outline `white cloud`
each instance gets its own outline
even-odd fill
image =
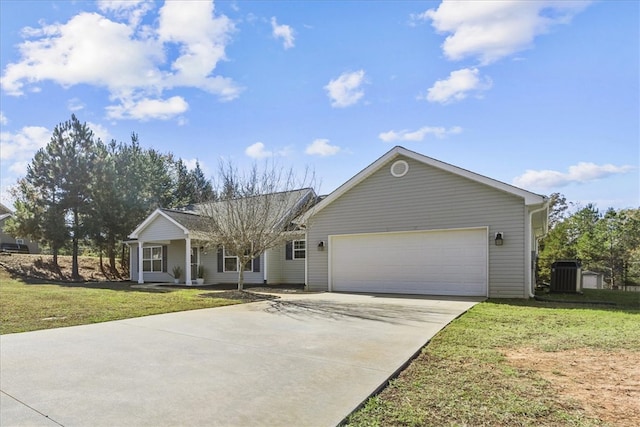
[[[15,198],[11,195],[10,191],[12,187],[16,184],[16,180],[14,176],[9,177],[2,177],[0,180],[0,203],[11,209],[14,209]]]
[[[26,175],[28,166],[31,162],[30,160],[27,160],[23,161],[17,161],[12,163],[9,167],[9,171],[13,172],[15,175],[22,176]]]
[[[517,52],[530,48],[536,36],[547,33],[556,25],[569,23],[573,17],[589,5],[590,1],[558,0],[540,0],[532,1],[510,0],[484,0],[482,1],[443,1],[437,9],[430,9],[423,13],[411,16],[412,20],[431,20],[432,25],[438,32],[448,34],[442,46],[445,55],[452,60],[459,60],[469,57],[477,58],[485,65]]]
[[[160,11],[158,34],[160,40],[166,43],[174,43],[180,46],[181,55],[171,64],[172,73],[166,78],[167,87],[182,86],[197,87],[209,92],[220,95],[222,99],[227,100],[235,98],[240,91],[231,80],[210,75],[219,61],[225,59],[225,48],[230,39],[230,35],[234,30],[234,25],[225,15],[214,17],[214,7],[213,2],[195,1],[197,2],[166,2]]]
[[[279,149],[275,151],[267,150],[265,144],[261,142],[256,142],[245,149],[245,154],[250,157],[256,159],[260,159],[272,157],[286,157],[292,154],[293,151],[290,145],[283,148]]]
[[[265,149],[265,145],[261,142],[256,142],[245,149],[245,154],[250,157],[254,159],[261,159],[271,157],[273,156],[273,152]]]
[[[110,142],[111,138],[111,136],[108,130],[103,126],[99,124],[87,121],[86,123],[93,133],[95,138],[99,138],[102,142],[106,143]]]
[[[67,101],[67,107],[70,111],[74,112],[79,111],[85,108],[85,105],[80,99],[76,98],[72,98]]]
[[[340,147],[334,145],[330,145],[328,139],[316,139],[306,148],[305,153],[309,155],[317,155],[325,157],[335,155],[341,150]]]
[[[614,175],[627,173],[635,168],[629,165],[617,166],[611,164],[599,165],[588,162],[581,162],[576,165],[570,166],[567,172],[563,172],[551,170],[528,170],[522,175],[514,178],[513,183],[514,185],[525,188],[531,188],[548,189],[566,186],[575,183],[583,183],[605,178]]]
[[[414,14],[410,14],[409,19],[409,23],[408,21],[409,26],[414,27],[420,23],[425,21],[429,21],[429,13],[431,9],[428,10],[420,13]]]
[[[16,162],[31,159],[37,150],[47,145],[51,137],[51,131],[43,127],[35,126],[23,127],[18,133],[4,132],[0,132],[0,159],[4,161],[9,161]]]
[[[107,117],[114,119],[134,119],[139,120],[160,119],[164,120],[169,119],[185,112],[188,110],[188,103],[180,96],[174,96],[166,100],[158,99],[143,99],[135,101],[126,101],[122,104],[117,106],[107,106]]]
[[[0,125],[7,125],[8,123],[8,118],[6,117],[2,111],[0,111]]]
[[[178,97],[164,99],[163,92],[178,87],[196,88],[218,96],[221,101],[229,101],[239,96],[241,88],[230,79],[214,74],[217,64],[225,58],[225,50],[235,26],[225,15],[215,15],[213,2],[167,2],[160,8],[157,20],[152,25],[141,25],[142,19],[155,5],[150,1],[103,1],[99,3],[100,13],[79,13],[64,23],[43,24],[38,28],[25,28],[22,33],[24,41],[18,45],[21,57],[18,61],[8,64],[3,71],[1,82],[2,89],[9,95],[20,96],[27,90],[37,90],[38,82],[51,81],[64,87],[85,84],[106,88],[115,104],[107,108],[111,118],[167,119],[186,111],[186,101]],[[174,59],[169,52],[179,52]]]
[[[456,71],[452,71],[446,79],[436,81],[432,87],[428,89],[426,99],[430,102],[436,102],[444,104],[462,100],[471,92],[475,92],[477,96],[483,91],[489,89],[492,85],[491,80],[487,77],[481,78],[477,68],[465,68]]]
[[[50,140],[51,132],[47,129],[43,127],[33,126],[23,127],[20,131],[15,133],[9,132],[0,132],[0,158],[1,162],[0,171],[0,199],[2,203],[8,206],[12,205],[14,200],[10,193],[9,189],[15,185],[17,177],[26,175],[27,168],[37,150],[46,146]]]
[[[138,25],[145,14],[154,7],[153,0],[98,0],[98,7],[101,11],[109,13],[110,12],[120,19],[125,19],[132,25]]]
[[[186,167],[190,170],[194,170],[196,167],[196,165],[199,165],[202,172],[206,175],[210,174],[210,170],[208,166],[203,162],[196,158],[191,158],[193,159],[182,159],[182,160]]]
[[[162,45],[150,40],[135,39],[134,29],[123,23],[114,22],[103,16],[96,13],[80,13],[64,24],[43,25],[40,29],[30,29],[24,33],[35,40],[27,40],[19,45],[22,60],[8,65],[4,70],[2,88],[11,95],[21,95],[25,85],[47,80],[51,80],[65,87],[77,84],[87,84],[106,87],[116,96],[140,87],[151,87],[161,82],[160,74],[154,64],[163,59]]]
[[[294,40],[295,42],[294,32],[293,28],[288,25],[278,25],[275,17],[271,18],[272,33],[273,37],[282,39],[284,48],[287,49],[294,47]]]
[[[408,141],[416,142],[423,141],[428,135],[432,135],[439,139],[445,138],[447,135],[458,134],[462,132],[462,128],[457,126],[448,129],[444,127],[437,127],[426,126],[414,131],[405,130],[397,131],[392,130],[378,134],[379,138],[385,142]]]
[[[332,102],[332,107],[341,108],[355,104],[364,96],[364,92],[361,88],[362,84],[366,83],[364,70],[360,70],[354,72],[344,73],[336,79],[330,81],[324,88]]]

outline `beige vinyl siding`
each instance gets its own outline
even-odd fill
[[[129,269],[130,275],[130,280],[137,282],[138,280],[138,257],[137,250],[138,252],[138,247],[137,243],[133,244],[130,244],[129,247],[130,252],[129,253],[130,265]]]
[[[186,269],[190,268],[190,264],[186,264],[185,250],[187,241],[183,239],[179,239],[168,242],[158,243],[148,242],[144,244],[144,247],[157,246],[167,246],[167,272],[144,272],[144,282],[173,282],[172,270],[175,265],[179,265],[184,270],[180,280],[181,285],[185,283],[186,275]],[[217,248],[204,247],[200,252],[200,265],[204,266],[205,272],[205,284],[228,283],[237,283],[238,276],[237,272],[217,273]],[[138,259],[137,252],[138,248],[137,244],[131,245],[130,268],[130,280],[134,281],[138,281]],[[263,283],[264,260],[261,256],[261,272],[245,272],[245,283],[256,284]],[[196,280],[195,275],[190,279]]]
[[[179,244],[179,242],[170,242],[173,244],[151,243],[144,244],[144,247],[161,246],[165,247],[167,254],[167,272],[143,272],[143,278],[145,282],[166,283],[173,282],[173,278],[170,274],[173,266],[175,264],[176,253],[175,244]],[[137,269],[135,275],[135,280],[137,280]],[[184,259],[180,264],[184,265]],[[184,241],[181,246],[184,248]],[[183,275],[182,281],[184,279]],[[137,251],[137,244],[136,249]]]
[[[307,246],[314,249],[320,240],[328,243],[328,235],[417,230],[440,230],[475,227],[489,227],[489,293],[491,297],[526,297],[524,272],[525,228],[525,209],[523,199],[460,176],[422,163],[409,158],[400,157],[392,160],[312,217],[309,226]],[[312,290],[326,290],[328,281],[328,254],[330,247],[324,251],[308,250],[308,287]],[[404,177],[396,178],[390,174],[389,167],[398,159],[406,160],[409,165],[409,171]],[[498,231],[505,233],[505,244],[500,247],[493,245],[493,235]]]
[[[283,269],[285,254],[284,247],[278,246],[267,251],[267,283],[282,283]]]
[[[210,283],[237,283],[239,272],[218,272],[218,267],[217,248],[209,250],[213,257],[211,265],[210,275],[211,279]],[[247,284],[260,284],[264,283],[264,258],[262,255],[259,260],[260,264],[260,272],[244,271],[244,282]],[[208,262],[205,268],[209,269],[209,265]]]
[[[238,272],[225,272],[221,273],[216,271],[212,273],[214,275],[212,283],[225,283],[225,284],[238,282]],[[244,284],[261,284],[264,282],[263,273],[261,272],[253,273],[255,272],[244,271]]]
[[[216,283],[215,279],[217,268],[217,256],[216,249],[206,247],[200,251],[200,265],[204,267],[205,272],[204,277],[205,284],[209,284]]]
[[[151,241],[155,241],[179,239],[184,239],[186,236],[183,230],[174,223],[161,215],[159,215],[141,231],[137,239],[144,242]]]
[[[184,283],[186,271],[185,264],[185,252],[186,240],[172,240],[167,246],[167,271],[165,274],[165,280],[172,283],[174,279],[172,273],[173,267],[177,265],[181,267],[183,272],[179,282]],[[147,277],[145,273],[145,282]]]
[[[284,260],[285,266],[284,271],[285,273],[282,277],[279,283],[288,284],[303,284],[305,280],[305,259],[297,259],[295,260]],[[307,251],[309,250],[307,247]]]
[[[305,277],[305,259],[286,260],[286,249],[285,245],[282,245],[268,251],[267,258],[268,265],[267,278],[269,284],[300,284],[304,283]],[[298,238],[303,239],[304,235]],[[307,246],[307,253],[309,249]]]

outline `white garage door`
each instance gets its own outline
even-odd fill
[[[335,291],[442,295],[487,296],[487,256],[488,244],[487,232],[485,228],[444,231],[427,231],[329,236],[331,290]]]

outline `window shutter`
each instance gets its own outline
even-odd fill
[[[253,272],[260,272],[260,265],[261,257],[258,255],[253,261]]]
[[[169,248],[165,245],[163,245],[162,248],[162,272],[167,272],[168,270],[168,252],[167,248]]]
[[[292,260],[293,258],[293,241],[287,241],[286,244],[286,248],[285,253],[286,251],[286,257],[285,255],[286,260]]]
[[[220,246],[218,247],[217,258],[217,272],[221,273],[222,271],[223,273],[223,250],[222,246]]]

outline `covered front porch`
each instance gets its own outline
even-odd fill
[[[205,241],[194,241],[188,238],[183,239],[146,241],[128,241],[131,255],[130,264],[130,279],[139,283],[152,282],[170,283],[191,285],[204,283],[207,278],[211,280],[211,274],[207,274],[207,270],[215,267],[215,256],[209,256],[209,252],[205,247]]]

